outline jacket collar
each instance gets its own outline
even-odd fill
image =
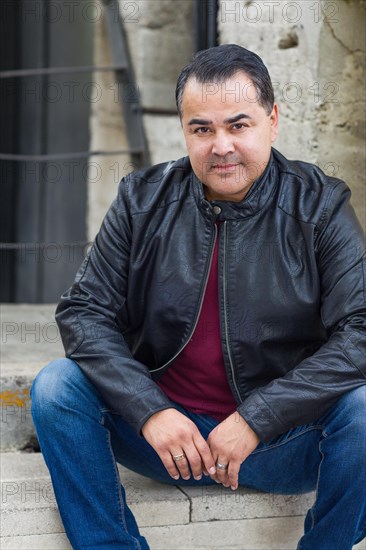
[[[208,201],[204,194],[202,182],[196,176],[192,169],[191,177],[191,181],[195,198],[199,208],[207,215],[211,217],[217,218],[213,211],[214,206],[219,206],[221,209],[221,213],[218,218],[221,221],[244,218],[252,216],[264,207],[270,197],[274,192],[278,182],[278,171],[276,162],[272,150],[269,162],[265,170],[257,180],[255,180],[245,198],[239,202],[221,201],[217,200],[213,201]]]

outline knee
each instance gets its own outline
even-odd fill
[[[52,421],[52,416],[57,412],[58,404],[65,401],[66,396],[69,392],[65,389],[73,386],[70,383],[71,378],[78,375],[79,367],[71,360],[64,358],[53,361],[43,368],[36,377],[32,385],[31,391],[32,407],[32,415],[35,422],[42,420]]]
[[[58,396],[63,385],[69,377],[74,366],[78,366],[74,362],[68,359],[58,359],[51,362],[42,369],[36,377],[32,385],[31,391],[32,401],[36,402],[45,401],[49,402],[53,400],[53,398]]]
[[[336,406],[336,408],[342,416],[344,420],[344,424],[349,428],[352,426],[359,432],[363,433],[366,439],[366,384],[355,389],[348,392],[340,398]]]

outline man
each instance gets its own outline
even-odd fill
[[[234,44],[199,52],[178,78],[177,103],[189,157],[127,175],[72,288],[63,295],[56,314],[68,359],[54,361],[39,374],[33,387],[33,415],[43,453],[51,473],[60,512],[74,549],[149,548],[126,504],[114,462],[163,482],[206,485],[217,482],[236,490],[239,484],[277,493],[298,493],[317,489],[317,500],[305,519],[305,532],[297,547],[302,550],[348,550],[366,535],[366,459],[365,270],[362,233],[349,202],[349,190],[342,181],[328,177],[314,165],[289,161],[271,147],[278,131],[278,110],[267,70],[257,55]]]

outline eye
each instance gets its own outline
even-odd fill
[[[199,127],[194,130],[194,133],[199,134],[205,134],[209,132],[210,131],[208,127]]]
[[[243,129],[248,128],[248,125],[244,123],[237,123],[232,126],[232,129],[236,130],[240,130]]]

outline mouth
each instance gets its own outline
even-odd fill
[[[232,171],[239,165],[237,164],[216,164],[211,167],[215,170],[222,171]]]

